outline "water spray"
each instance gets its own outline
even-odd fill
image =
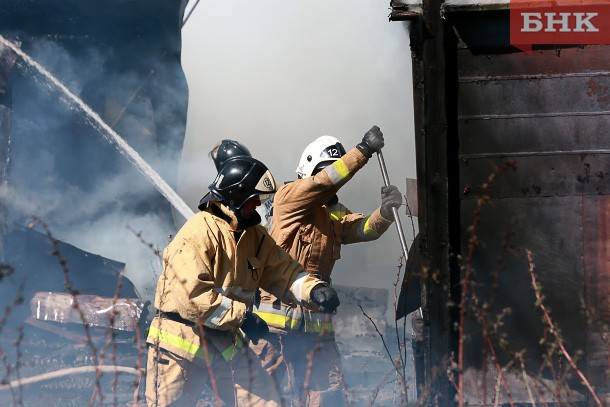
[[[121,154],[125,156],[154,186],[185,219],[192,217],[194,213],[182,199],[142,157],[139,153],[135,150],[117,133],[94,111],[81,99],[72,92],[52,74],[18,47],[0,35],[0,44],[6,46],[25,61],[29,65],[33,67],[49,81],[58,88],[105,132],[104,138],[118,148]]]

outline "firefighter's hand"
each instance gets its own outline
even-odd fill
[[[396,186],[391,185],[381,187],[381,206],[380,210],[381,214],[385,219],[390,220],[394,220],[392,208],[399,208],[402,204],[402,196],[400,192]]]
[[[364,136],[361,142],[356,146],[367,158],[371,158],[373,154],[380,151],[384,146],[384,141],[383,134],[378,126],[373,126]]]
[[[317,284],[312,290],[310,295],[313,302],[318,305],[320,312],[327,313],[333,313],[339,305],[340,303],[338,296],[335,290],[327,285],[323,284]]]
[[[249,311],[245,313],[245,317],[242,323],[241,328],[252,342],[256,345],[259,339],[264,338],[269,331],[267,323],[261,318],[256,314]]]

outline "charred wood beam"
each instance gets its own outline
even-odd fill
[[[420,18],[420,13],[415,11],[409,10],[408,8],[400,7],[394,8],[393,6],[390,16],[390,21],[411,21]]]
[[[451,406],[456,392],[447,377],[447,368],[451,366],[452,358],[457,355],[457,334],[452,327],[458,313],[455,304],[459,304],[459,268],[455,260],[455,254],[459,252],[459,228],[452,224],[459,221],[459,203],[451,202],[451,191],[457,183],[456,163],[452,162],[455,147],[452,135],[455,128],[447,119],[451,117],[448,107],[455,96],[448,87],[455,73],[455,61],[451,55],[455,53],[455,40],[441,15],[443,0],[425,0],[422,5],[421,18],[412,22],[410,30],[413,62],[414,112],[416,136],[419,223],[421,239],[420,250],[422,261],[422,293],[423,339],[419,349],[423,362],[423,377],[417,377],[418,387],[423,388],[423,394],[428,394],[426,402],[430,405]]]

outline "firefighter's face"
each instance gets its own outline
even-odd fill
[[[244,219],[250,219],[257,207],[261,205],[261,202],[259,196],[254,196],[245,202],[240,211],[241,211],[241,217]]]

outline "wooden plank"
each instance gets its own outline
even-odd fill
[[[442,0],[425,0],[423,4],[423,18],[411,27],[411,45],[413,52],[413,70],[416,134],[419,226],[422,237],[422,267],[429,271],[422,279],[423,342],[421,348],[425,368],[423,381],[418,378],[418,386],[423,385],[432,405],[450,405],[455,393],[445,373],[454,347],[451,326],[451,311],[447,305],[449,296],[448,287],[452,287],[450,271],[449,248],[449,186],[447,161],[448,153],[446,82],[446,51],[454,46],[451,40],[447,46],[445,21],[440,15]],[[457,177],[457,170],[452,173]]]
[[[487,53],[475,53],[470,49],[463,49],[458,52],[458,75],[461,81],[468,81],[498,77],[508,78],[518,76],[534,76],[539,77],[560,76],[573,73],[579,73],[585,70],[590,74],[597,72],[608,72],[610,68],[610,53],[608,45],[589,45],[563,49],[559,51],[557,49],[537,50],[531,54],[521,53],[498,53],[491,55]]]
[[[606,149],[610,151],[610,137],[607,137],[607,130],[610,125],[610,115],[587,115],[583,116],[563,116],[545,117],[541,116],[523,117],[514,117],[505,119],[473,120],[464,119],[458,121],[458,132],[460,136],[460,156],[482,155],[488,153],[509,153],[547,151],[581,151]]]
[[[588,336],[586,357],[588,378],[601,394],[610,395],[610,372],[608,368],[610,361],[610,346],[608,341],[610,321],[610,196],[602,196],[588,197],[583,200],[583,223],[585,299],[585,305],[590,314],[591,323],[587,331]]]
[[[460,119],[485,119],[489,117],[496,118],[529,117],[533,115],[556,116],[593,115],[597,114],[610,115],[610,75],[600,76],[584,75],[586,76],[570,76],[535,79],[528,78],[511,80],[504,80],[498,79],[485,82],[472,82],[460,83],[460,91],[458,105]]]
[[[493,187],[484,193],[491,198],[563,196],[610,194],[610,166],[608,166],[609,154],[550,154],[542,156],[519,156],[497,157],[474,159],[463,159],[460,163],[460,200],[467,200],[475,199],[482,191],[481,187],[496,167],[504,164],[509,160],[513,160],[513,169],[508,169],[496,173]]]

